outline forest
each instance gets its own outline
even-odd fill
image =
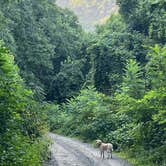
[[[104,141],[111,141],[114,146],[115,152],[127,159],[135,166],[166,166],[166,120],[166,0],[116,0],[119,7],[119,12],[111,15],[105,24],[96,26],[95,31],[90,32],[85,31],[80,24],[76,15],[68,9],[63,9],[57,6],[54,0],[0,0],[0,165],[5,166],[17,166],[21,165],[26,166],[40,166],[47,158],[49,141],[46,136],[48,131],[80,139],[91,143],[96,139],[101,139]]]

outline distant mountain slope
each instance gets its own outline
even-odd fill
[[[95,26],[95,24],[98,24],[104,22],[108,18],[111,13],[116,12],[117,12],[118,8],[116,4],[116,0],[56,0],[56,3],[60,6],[64,8],[66,7],[73,10],[79,18],[80,22],[86,30],[93,30]]]

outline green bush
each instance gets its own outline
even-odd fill
[[[35,100],[33,96],[33,92],[25,87],[25,85],[23,81],[19,75],[19,71],[18,67],[14,63],[14,57],[10,54],[8,49],[5,48],[1,41],[0,44],[0,76],[1,74],[0,81],[0,165],[4,166],[5,165],[11,165],[15,166],[22,165],[28,166],[30,165],[34,166],[41,165],[43,154],[46,149],[46,144],[43,138],[41,138],[44,133],[46,129],[46,125],[44,121],[45,119],[45,108],[44,104],[40,103],[40,104]]]

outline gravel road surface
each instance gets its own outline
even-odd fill
[[[75,139],[68,138],[51,133],[49,133],[49,137],[52,139],[53,143],[50,148],[51,148],[51,159],[47,164],[46,162],[45,166],[132,166],[127,161],[120,158],[113,154],[113,158],[111,159],[101,159],[100,156],[99,150],[93,147],[92,146],[92,145],[86,143],[82,143],[82,142]]]

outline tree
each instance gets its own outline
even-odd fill
[[[110,18],[106,24],[98,28],[98,35],[95,40],[88,49],[89,54],[93,57],[95,69],[94,79],[95,87],[100,91],[106,94],[112,94],[112,96],[117,89],[118,89],[122,82],[124,73],[124,69],[126,64],[129,59],[133,58],[137,59],[137,61],[141,63],[146,64],[146,59],[145,59],[147,51],[147,49],[142,46],[147,43],[148,40],[145,37],[145,36],[137,32],[130,31],[127,29],[127,25],[124,22],[124,21],[120,15],[115,15],[110,17]]]
[[[56,6],[53,1],[43,0],[42,1],[36,0],[29,0],[25,1],[18,1],[5,4],[0,10],[2,14],[1,14],[4,21],[2,23],[3,28],[1,32],[0,31],[0,36],[9,47],[15,55],[16,62],[20,68],[20,72],[21,76],[25,79],[27,85],[33,89],[35,93],[37,98],[41,100],[48,96],[47,100],[54,100],[59,97],[54,95],[52,97],[50,91],[54,91],[52,88],[56,86],[60,80],[55,81],[55,77],[61,79],[58,75],[65,60],[69,57],[74,60],[84,59],[84,56],[81,51],[82,47],[85,42],[83,38],[84,35],[80,25],[78,23],[78,19],[72,12],[68,10],[64,10]],[[79,88],[75,89],[77,92],[81,87],[81,83]],[[69,94],[70,97],[73,94]]]
[[[122,16],[126,22],[129,26],[129,27],[146,35],[153,39],[155,42],[164,44],[166,41],[165,32],[166,34],[166,28],[165,30],[166,24],[165,20],[166,12],[165,14],[166,7],[165,9],[166,4],[165,0],[155,0],[157,1],[149,0],[118,0],[117,2],[120,7],[120,12]]]
[[[141,68],[140,66],[135,60],[131,59],[130,59],[126,66],[125,73],[124,77],[123,75],[122,92],[126,94],[127,94],[131,97],[136,98],[140,98],[144,95],[145,91],[145,82],[143,77],[143,73]]]
[[[32,91],[26,88],[23,81],[18,73],[19,71],[18,67],[14,63],[14,56],[10,54],[8,49],[5,48],[4,44],[0,43],[0,136],[1,134],[0,141],[0,163],[3,165],[26,165],[27,163],[31,165],[40,165],[41,161],[39,150],[42,154],[44,152],[40,150],[41,146],[44,150],[46,145],[42,145],[40,140],[36,143],[37,140],[41,137],[45,127],[43,112],[38,112],[41,111],[43,106],[40,103],[40,105],[34,100]]]
[[[85,79],[85,76],[83,72],[85,61],[84,59],[80,60],[73,60],[68,57],[68,58],[65,62],[61,64],[61,68],[59,72],[53,80],[51,84],[49,93],[50,97],[50,98],[54,98],[59,102],[65,102],[67,98],[68,99],[69,99],[74,96],[77,95],[83,84]]]
[[[155,45],[155,47],[151,47],[151,50],[148,56],[149,61],[146,66],[147,79],[149,88],[155,89],[156,88],[164,87],[165,86],[166,78],[166,46],[160,47],[159,45]]]

